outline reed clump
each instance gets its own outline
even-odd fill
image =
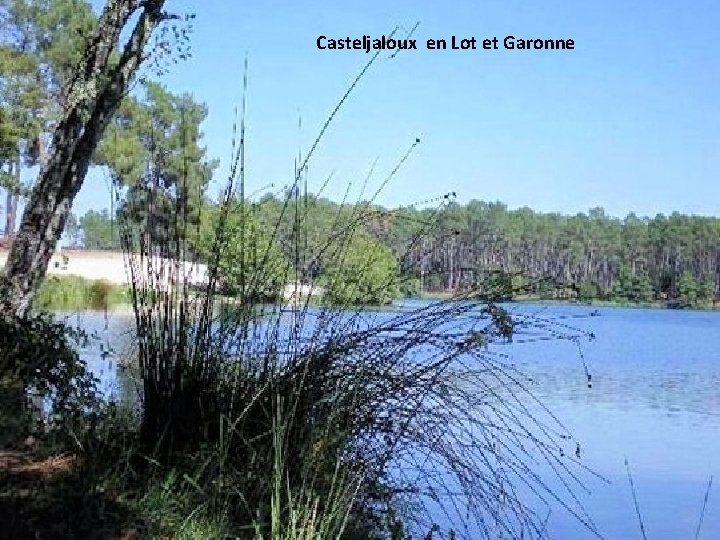
[[[127,304],[130,300],[127,287],[115,285],[105,280],[90,280],[77,276],[48,276],[38,292],[34,304],[37,309],[46,310],[82,310],[86,309],[103,310],[123,303]]]
[[[581,333],[549,321],[517,320],[485,293],[476,292],[407,310],[370,313],[351,304],[326,306],[312,302],[312,294],[290,305],[260,303],[257,298],[282,296],[283,283],[294,282],[309,257],[336,257],[341,264],[353,235],[362,233],[365,204],[351,206],[320,250],[309,255],[303,248],[303,224],[309,210],[298,190],[289,190],[285,206],[293,226],[296,255],[278,274],[278,258],[272,258],[274,280],[266,280],[268,253],[244,242],[233,246],[243,281],[232,300],[220,295],[222,259],[231,241],[225,224],[234,208],[244,217],[252,204],[239,195],[232,178],[220,199],[210,249],[195,250],[191,226],[184,222],[181,201],[172,226],[157,246],[152,232],[128,223],[121,226],[136,324],[138,401],[138,431],[132,476],[146,479],[139,504],[145,511],[145,523],[159,534],[178,534],[190,523],[204,523],[213,534],[252,538],[378,538],[430,529],[440,521],[470,535],[542,536],[543,519],[517,486],[530,486],[532,492],[565,501],[533,470],[532,462],[539,459],[549,463],[570,497],[579,483],[565,458],[567,438],[556,419],[535,406],[524,377],[503,359],[502,347],[527,331],[526,339],[582,339]],[[199,290],[192,281],[192,263],[207,265],[207,281]],[[398,283],[390,278],[374,287],[397,289]],[[584,520],[583,511],[561,503]]]
[[[291,305],[258,303],[254,287],[269,291],[258,264],[234,299],[218,295],[221,279],[218,262],[228,241],[221,218],[215,230],[212,250],[200,261],[187,231],[156,247],[147,231],[125,223],[123,234],[135,322],[136,359],[127,368],[130,379],[137,383],[137,399],[119,405],[97,401],[93,386],[80,386],[66,403],[74,414],[67,446],[77,458],[70,474],[47,494],[55,504],[83,508],[62,531],[131,529],[147,537],[289,539],[405,537],[410,534],[453,527],[459,537],[542,536],[544,515],[534,506],[539,498],[553,498],[591,526],[573,502],[573,489],[582,485],[573,471],[566,432],[553,416],[536,406],[524,376],[505,360],[502,349],[513,340],[581,339],[583,334],[549,320],[513,316],[484,293],[473,293],[413,308],[371,312],[356,307],[316,305],[310,295]],[[564,492],[559,494],[534,468],[539,459],[550,465]],[[362,221],[362,206],[357,206],[344,223],[341,238],[352,234]],[[207,282],[198,290],[189,261],[207,264]],[[224,214],[240,203],[229,186],[220,204]],[[83,378],[74,354],[64,370],[73,382]],[[341,258],[345,244],[332,237],[324,251]],[[38,330],[63,335],[68,330],[47,320]],[[36,335],[15,357],[26,355],[43,340]],[[284,270],[294,281],[300,256]],[[301,224],[305,210],[289,201],[287,207],[299,209],[293,219]],[[175,252],[173,257],[158,258],[156,249]],[[18,330],[23,336],[34,336],[31,327]],[[274,280],[277,296],[284,280]],[[103,512],[112,505],[113,519]]]
[[[202,208],[188,208],[188,187],[180,177],[175,190],[164,190],[165,179],[149,171],[143,182],[151,208],[173,209],[162,219],[120,223],[135,322],[136,355],[126,374],[137,384],[137,399],[121,407],[106,403],[87,413],[87,427],[76,437],[74,449],[79,458],[72,485],[87,508],[89,501],[120,504],[125,525],[147,537],[284,539],[393,538],[451,528],[464,537],[543,537],[546,504],[538,509],[536,503],[552,499],[592,527],[572,493],[581,483],[574,471],[568,437],[562,425],[534,400],[526,378],[509,363],[501,350],[513,340],[582,339],[582,333],[547,319],[512,316],[482,290],[412,308],[370,312],[356,306],[358,286],[364,298],[393,298],[400,285],[392,263],[370,282],[359,278],[376,271],[371,258],[359,257],[350,284],[341,270],[354,255],[347,248],[368,239],[363,224],[373,210],[369,202],[343,206],[327,237],[308,246],[308,218],[314,208],[300,191],[310,156],[337,111],[336,107],[286,191],[285,203],[267,239],[248,233],[256,203],[245,197],[243,124],[229,180],[215,206],[211,236],[199,244]],[[331,306],[315,303],[313,294],[296,295],[294,303],[262,303],[260,299],[283,298],[286,284],[302,282],[313,292],[318,265],[339,269],[332,277],[344,287]],[[221,296],[229,268],[238,277],[233,299]],[[561,491],[535,470],[538,462],[547,464]],[[98,284],[90,297],[102,303],[110,292]],[[206,268],[203,285],[198,289],[193,264]],[[63,302],[89,298],[86,292],[73,291]],[[420,227],[409,251],[433,223]],[[284,259],[272,253],[275,240],[283,247]],[[383,184],[391,178],[409,155],[416,141]],[[152,197],[169,197],[157,205]],[[207,201],[202,192],[191,199]],[[233,252],[232,265],[223,258]]]

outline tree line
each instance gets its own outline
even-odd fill
[[[686,215],[675,212],[668,216],[659,214],[652,218],[630,214],[623,219],[609,216],[600,207],[574,215],[536,212],[527,207],[511,210],[499,202],[490,203],[474,200],[464,205],[450,203],[439,216],[437,225],[413,250],[404,267],[404,271],[418,277],[424,290],[451,291],[462,290],[476,285],[486,272],[495,270],[522,275],[531,294],[547,294],[548,282],[567,288],[575,297],[644,302],[656,300],[678,301],[682,303],[710,303],[717,297],[720,262],[720,218]],[[371,222],[370,227],[398,253],[402,244],[413,234],[412,224],[429,218],[428,211],[404,208],[390,214],[389,223]]]
[[[62,230],[72,243],[95,249],[120,248],[119,227],[112,225],[121,220],[152,231],[158,246],[168,245],[181,208],[183,227],[203,231],[202,208],[213,206],[206,193],[217,163],[207,157],[200,130],[208,109],[188,94],[177,94],[151,79],[168,61],[185,58],[192,19],[162,12],[163,2],[113,2],[98,16],[86,0],[0,0],[0,183],[6,191],[4,232],[7,240],[15,239],[18,199],[26,197],[26,209],[9,263],[6,300],[21,312],[27,308]],[[498,202],[471,201],[462,205],[446,200],[441,209],[409,207],[385,209],[366,202],[350,205],[339,204],[315,195],[294,193],[290,194],[306,211],[299,222],[297,212],[283,212],[287,205],[285,194],[268,195],[250,203],[257,231],[276,246],[294,277],[310,280],[333,274],[326,244],[341,221],[351,222],[363,237],[344,239],[344,246],[381,254],[385,270],[396,269],[400,284],[387,290],[412,293],[465,291],[481,284],[495,271],[513,275],[512,288],[534,295],[645,302],[660,300],[686,305],[711,303],[718,295],[720,227],[717,218],[681,215],[614,218],[599,208],[575,215],[536,212],[528,208],[510,209]],[[78,218],[69,209],[89,166],[104,167],[119,197],[112,211],[92,211]],[[22,184],[20,170],[35,164],[41,168],[36,183]],[[119,48],[120,31],[126,24],[138,37]],[[150,45],[148,32],[158,28],[156,44]],[[141,57],[152,59],[136,77]],[[203,240],[195,238],[195,251],[202,257]],[[65,165],[74,159],[82,166],[69,170]],[[143,15],[133,28],[132,13]],[[77,157],[61,154],[71,148]]]
[[[440,209],[407,207],[388,209],[364,202],[353,205],[344,205],[309,194],[300,197],[300,204],[307,206],[298,234],[295,213],[284,212],[286,196],[267,195],[251,203],[254,225],[266,244],[272,240],[274,251],[292,263],[301,279],[309,281],[319,278],[326,271],[321,258],[316,256],[329,241],[339,222],[348,223],[355,214],[365,241],[348,244],[349,259],[358,251],[368,250],[369,241],[391,252],[397,270],[401,291],[411,294],[466,291],[487,282],[488,275],[497,272],[514,275],[514,291],[549,298],[562,296],[587,300],[598,299],[647,304],[659,300],[685,305],[711,304],[717,297],[720,262],[720,218],[675,214],[641,218],[632,213],[622,219],[608,216],[601,207],[573,215],[536,212],[528,208],[511,209],[499,202],[470,201],[466,204],[446,203]],[[95,249],[117,249],[119,244],[118,228],[107,211],[99,212],[92,210],[77,221],[76,244]]]
[[[0,5],[0,169],[0,179],[8,191],[5,232],[12,240],[5,275],[0,283],[2,313],[24,317],[31,309],[33,298],[44,278],[48,264],[63,231],[73,203],[94,160],[103,158],[100,144],[114,119],[122,121],[123,109],[134,97],[135,83],[144,84],[153,75],[165,71],[169,62],[184,58],[189,54],[188,35],[192,28],[192,17],[164,11],[164,0],[110,0],[97,15],[86,0],[1,0]],[[17,233],[14,224],[21,168],[30,164],[39,165],[39,174],[27,192],[28,196]]]

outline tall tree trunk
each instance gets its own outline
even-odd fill
[[[19,193],[21,177],[20,178],[21,170],[21,158],[19,152],[15,161],[14,171],[16,191],[12,194],[10,204],[8,208],[7,223],[6,233],[9,237],[13,237],[15,233],[17,218],[16,218],[19,199]]]
[[[13,210],[14,194],[10,187],[6,187],[5,221],[4,236],[9,239],[14,232],[14,217],[10,217],[13,215]],[[8,172],[11,177],[14,173],[14,163],[11,161],[8,167],[9,171]]]
[[[162,8],[165,0],[108,0],[73,78],[64,89],[64,108],[53,134],[49,153],[24,212],[20,228],[11,248],[6,268],[6,277],[2,285],[2,312],[22,317],[29,312],[35,292],[44,278],[50,258],[62,233],[74,199],[82,185],[93,154],[104,131],[127,91],[130,82],[144,58],[144,50],[154,29],[163,18]],[[130,18],[138,9],[142,11],[117,63],[111,60],[121,33]]]

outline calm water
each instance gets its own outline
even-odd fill
[[[550,318],[565,317],[568,324],[594,333],[596,338],[580,345],[594,384],[589,388],[577,345],[558,340],[501,347],[508,360],[533,378],[533,392],[554,412],[581,445],[581,462],[603,478],[586,473],[582,478],[588,492],[578,491],[580,499],[603,537],[614,539],[642,538],[625,467],[626,457],[630,465],[643,521],[649,540],[694,538],[709,478],[714,475],[717,484],[711,490],[699,538],[720,538],[720,313],[661,310],[520,305],[510,306],[511,311]],[[132,340],[124,336],[132,322],[128,314],[113,314],[106,322],[102,315],[88,313],[70,321],[99,332],[104,339],[122,352]],[[598,538],[560,507],[551,505],[547,531],[552,538],[569,539]],[[91,355],[86,358],[108,389],[113,385],[115,374],[113,362],[101,362]],[[595,310],[598,316],[588,316]]]

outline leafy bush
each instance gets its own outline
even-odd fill
[[[45,281],[36,295],[34,304],[38,309],[52,310],[106,309],[129,300],[125,288],[114,285],[104,280],[88,280],[78,276],[49,276]]]
[[[678,301],[681,306],[686,307],[692,307],[698,304],[698,285],[692,273],[686,270],[680,276],[678,283]]]
[[[52,315],[41,313],[21,319],[0,318],[0,398],[2,402],[3,421],[10,421],[18,431],[11,433],[0,430],[9,437],[26,435],[37,428],[34,423],[41,416],[45,415],[47,424],[44,428],[60,438],[70,437],[76,439],[89,426],[88,421],[99,402],[96,389],[96,379],[88,372],[84,363],[79,357],[76,348],[87,345],[89,338],[86,334],[53,319]],[[43,415],[37,406],[46,408]]]
[[[273,299],[278,296],[279,289],[289,278],[289,265],[279,248],[274,237],[269,236],[259,225],[249,205],[242,205],[238,200],[222,207],[214,205],[206,206],[201,217],[201,229],[195,248],[208,263],[216,265],[221,281],[222,291],[228,294],[244,298],[249,294],[259,295],[259,299]]]
[[[714,303],[715,297],[715,278],[712,276],[706,276],[698,283],[698,302],[705,305],[710,305]]]
[[[483,273],[479,281],[479,285],[485,297],[497,301],[507,301],[512,299],[527,292],[526,278],[518,271],[491,270]]]
[[[590,301],[600,299],[602,295],[601,291],[599,287],[596,283],[586,281],[581,284],[578,291],[578,299],[584,301]]]
[[[646,303],[652,301],[655,295],[655,291],[647,271],[637,271],[633,273],[628,265],[624,264],[619,269],[618,276],[612,287],[610,298],[612,300],[627,302]]]
[[[329,303],[338,306],[383,305],[390,304],[398,295],[397,261],[389,249],[363,232],[352,231],[346,239],[339,246],[328,261],[322,281],[324,285],[323,299]]]
[[[88,304],[95,309],[107,309],[113,301],[113,294],[116,289],[112,284],[105,280],[96,280],[91,283],[86,292],[86,296]]]
[[[420,286],[420,279],[415,277],[407,277],[399,279],[398,288],[400,295],[406,298],[412,298],[420,296],[422,292]]]

